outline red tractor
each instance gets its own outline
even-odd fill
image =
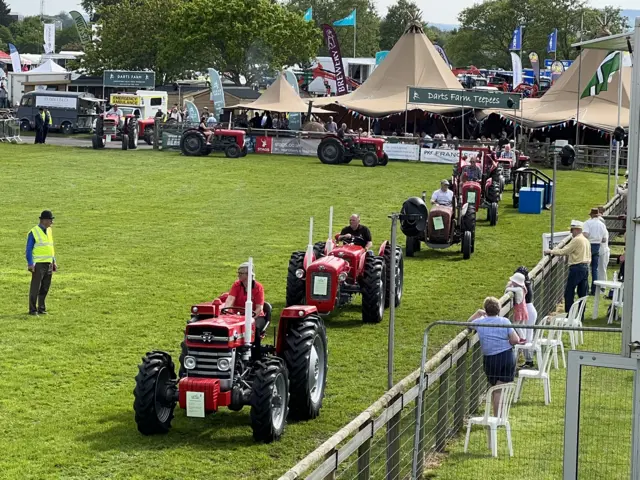
[[[435,249],[445,249],[457,244],[461,244],[461,251],[465,260],[470,258],[475,249],[476,212],[474,203],[461,203],[461,196],[453,195],[451,204],[434,204],[427,212],[426,201],[426,192],[422,192],[422,197],[411,197],[404,202],[401,211],[400,227],[402,231],[406,236],[406,247],[405,252],[408,257],[413,257],[415,253],[420,251],[421,242],[425,242],[428,247]]]
[[[391,245],[386,241],[381,245],[377,256],[365,249],[366,242],[362,238],[356,237],[340,246],[335,246],[330,234],[327,242],[319,242],[314,245],[312,240],[313,222],[312,217],[307,251],[297,251],[291,255],[288,267],[286,294],[286,305],[304,304],[313,306],[321,314],[329,314],[338,308],[350,304],[355,294],[362,294],[362,322],[367,323],[378,323],[382,321],[385,308],[389,306],[391,300],[390,296],[391,282],[395,282],[395,307],[400,306],[403,289],[403,257],[401,248],[397,246],[395,254],[395,272],[391,273]],[[330,216],[330,233],[332,225],[332,210]]]
[[[454,168],[453,175],[451,183],[455,196],[459,196],[459,202],[462,206],[467,203],[473,205],[476,213],[480,208],[487,208],[487,218],[491,226],[496,226],[498,219],[498,204],[504,184],[499,163],[494,160],[491,150],[485,147],[459,147],[459,162]],[[476,163],[480,170],[480,178],[469,179],[465,173],[465,169],[469,164],[472,157],[476,158]]]
[[[247,147],[245,141],[245,132],[241,130],[215,128],[208,139],[205,133],[196,128],[190,128],[183,132],[180,143],[180,149],[185,156],[204,156],[208,155],[212,152],[224,152],[227,158],[237,158],[247,156]]]
[[[385,166],[388,162],[388,156],[384,151],[384,139],[377,138],[348,135],[341,139],[336,135],[331,135],[324,137],[321,141],[317,150],[318,157],[322,163],[334,165],[339,164],[349,164],[354,158],[362,160],[364,166],[369,167],[374,167],[378,165]]]
[[[99,116],[96,121],[95,131],[92,137],[92,145],[93,149],[99,149],[104,148],[107,141],[121,141],[122,150],[132,149],[136,149],[138,145],[139,135],[139,118],[132,114],[122,117],[107,112]]]
[[[259,323],[253,314],[250,289],[245,308],[223,308],[226,294],[210,302],[198,304],[191,308],[191,318],[186,325],[178,375],[170,355],[163,351],[148,352],[142,359],[136,379],[134,409],[138,430],[145,435],[168,433],[176,406],[186,410],[186,416],[202,418],[224,406],[236,412],[250,405],[250,417],[254,440],[266,442],[278,440],[283,433],[288,415],[300,420],[318,417],[325,391],[328,353],[325,326],[314,306],[291,306],[283,310],[280,317],[276,346],[262,345],[271,316],[271,306],[265,303],[265,315]],[[250,258],[249,279],[252,270]]]
[[[496,159],[502,171],[502,176],[504,180],[504,184],[512,184],[515,176],[515,172],[518,168],[529,167],[530,157],[522,155],[519,151],[507,149],[505,148]],[[504,189],[502,186],[501,193]]]

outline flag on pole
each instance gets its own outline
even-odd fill
[[[19,53],[14,44],[9,43],[8,45],[9,47],[10,55],[12,62],[13,72],[17,73],[21,72],[21,62]]]
[[[75,11],[70,11],[69,14],[72,18],[76,26],[77,31],[82,45],[86,45],[90,43],[92,39],[91,31],[86,21],[83,16],[79,12]]]
[[[356,25],[356,9],[354,9],[348,16],[340,20],[334,22],[332,26],[351,26],[355,27]]]
[[[306,11],[304,15],[304,20],[308,22],[312,21],[313,8],[311,7],[309,7]]]
[[[512,86],[514,89],[523,82],[523,74],[522,63],[520,57],[511,51],[512,65],[513,81]]]
[[[518,51],[522,49],[522,27],[520,26],[513,30],[513,32],[512,39],[510,45],[509,50],[516,51]]]
[[[605,58],[598,67],[594,75],[583,92],[580,98],[598,95],[601,91],[607,91],[608,87],[608,83],[612,80],[614,73],[621,68],[621,51],[611,51]]]
[[[44,46],[43,44],[45,54],[51,54],[55,53],[55,24],[49,23],[44,24]]]
[[[557,40],[558,30],[554,29],[552,33],[548,35],[547,49],[547,53],[555,53],[557,50]]]

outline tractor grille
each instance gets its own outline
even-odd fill
[[[233,337],[229,337],[229,332],[227,328],[219,328],[207,326],[193,326],[188,329],[186,337],[190,342],[210,345],[215,344],[226,344],[234,339]]]
[[[187,355],[195,358],[196,362],[195,368],[191,370],[187,370],[187,376],[192,377],[198,377],[217,378],[223,380],[231,380],[233,375],[233,371],[235,356],[235,350],[225,351],[221,352],[201,349],[189,348],[187,351]],[[229,361],[229,368],[225,371],[219,371],[218,362],[223,358]]]

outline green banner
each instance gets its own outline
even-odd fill
[[[76,26],[80,41],[82,45],[86,45],[91,43],[92,38],[91,31],[85,19],[79,12],[75,11],[70,11],[69,14],[72,18]]]
[[[289,112],[289,129],[298,131],[302,129],[301,120],[301,112]],[[287,81],[293,88],[299,96],[299,87],[297,79],[294,73],[290,70],[285,70],[284,74]]]
[[[516,94],[497,92],[472,91],[448,89],[436,89],[417,87],[409,87],[408,104],[428,104],[458,106],[479,109],[495,108],[498,109],[519,109],[521,96]]]
[[[225,100],[223,87],[220,75],[214,68],[210,68],[208,69],[210,84],[211,86],[210,99],[214,104],[214,113],[220,123],[222,120],[222,116],[224,112],[225,104]]]
[[[150,88],[155,88],[155,72],[151,71],[115,71],[105,70],[103,76],[103,85],[109,87]]]

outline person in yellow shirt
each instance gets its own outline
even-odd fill
[[[51,225],[53,224],[54,217],[51,211],[45,209],[41,214],[39,220],[39,224],[32,228],[28,234],[26,248],[26,257],[28,269],[32,275],[29,297],[29,315],[47,314],[45,299],[50,288],[53,272],[57,270]]]
[[[576,289],[579,299],[588,295],[588,286],[589,266],[591,262],[591,249],[589,240],[583,234],[583,222],[572,220],[570,228],[572,237],[571,241],[565,246],[561,248],[548,249],[544,251],[545,255],[568,256],[569,270],[564,296],[565,298],[565,311],[568,313],[574,301]]]

